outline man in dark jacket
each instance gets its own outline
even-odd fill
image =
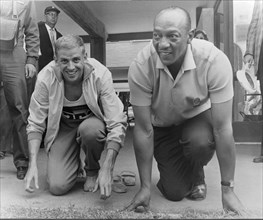
[[[55,26],[57,22],[60,11],[56,7],[52,6],[48,6],[44,11],[46,20],[45,22],[41,21],[38,23],[40,38],[40,46],[39,67],[39,71],[43,69],[49,62],[53,60],[54,56],[54,49],[53,42],[62,36],[62,34],[56,30]]]

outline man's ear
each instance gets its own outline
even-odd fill
[[[188,38],[187,43],[189,44],[192,40],[194,38],[195,30],[196,29],[191,29],[193,30],[190,30],[188,34]]]
[[[57,64],[58,59],[56,55],[54,55],[54,60]]]

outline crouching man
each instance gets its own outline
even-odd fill
[[[197,39],[192,40],[191,21],[189,13],[181,8],[172,6],[159,12],[154,19],[153,28],[153,41],[144,48],[130,66],[128,76],[131,98],[135,119],[135,123],[133,139],[136,159],[140,176],[141,186],[134,198],[125,208],[129,210],[133,210],[142,205],[147,211],[149,207],[151,194],[151,174],[153,157],[156,159],[160,176],[157,187],[166,199],[173,201],[179,201],[186,197],[192,200],[202,200],[206,198],[207,190],[203,168],[211,159],[216,150],[220,169],[221,179],[222,205],[224,209],[244,214],[244,208],[234,191],[234,179],[236,155],[232,127],[232,121],[233,77],[231,65],[225,54],[219,50],[210,42]]]
[[[85,153],[85,170],[87,175],[84,187],[84,191],[97,191],[100,187],[101,198],[106,199],[111,195],[111,186],[115,161],[119,151],[123,145],[127,126],[126,116],[123,112],[123,105],[114,90],[112,81],[111,74],[107,68],[94,59],[86,57],[85,47],[81,38],[76,36],[67,35],[58,39],[55,44],[56,56],[55,60],[50,63],[39,73],[35,89],[30,102],[28,124],[27,129],[30,157],[29,169],[25,178],[25,187],[26,191],[33,192],[35,188],[30,185],[33,179],[35,182],[35,187],[38,188],[38,179],[37,156],[44,131],[46,131],[44,139],[44,143],[48,158],[47,178],[50,192],[55,195],[62,195],[68,192],[74,185],[76,181],[80,164],[80,159],[79,154],[81,147]],[[101,167],[99,161],[101,155],[105,147],[107,152]]]

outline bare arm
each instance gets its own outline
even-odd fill
[[[110,197],[112,189],[113,172],[115,164],[116,159],[118,155],[118,152],[115,150],[111,148],[109,149],[107,149],[106,157],[100,170],[99,173],[93,192],[96,192],[100,187],[101,199],[105,199],[104,200]],[[119,145],[118,143],[114,143],[114,144]]]
[[[220,167],[221,175],[221,180],[227,181],[234,180],[235,165],[236,157],[235,145],[233,137],[232,126],[232,100],[224,103],[216,104],[212,104],[212,115],[214,134],[216,145],[216,151]]]
[[[28,142],[29,152],[29,168],[25,178],[25,190],[29,192],[34,192],[34,188],[30,186],[32,180],[34,179],[35,183],[35,187],[38,189],[39,188],[38,183],[38,177],[37,160],[37,156],[39,151],[41,140],[37,139],[33,139]]]
[[[221,180],[229,182],[234,180],[236,157],[235,143],[233,138],[232,123],[232,100],[226,102],[217,104],[212,104],[212,115],[214,134],[216,145],[216,151],[220,168]],[[228,187],[222,186],[222,201],[224,209],[240,213],[244,212],[244,208],[243,206],[236,195],[235,195],[233,187]]]
[[[140,206],[144,206],[146,210],[149,208],[150,198],[151,179],[153,154],[154,149],[153,142],[153,130],[151,122],[151,112],[150,107],[143,107],[133,106],[134,115],[135,119],[135,125],[133,139],[134,148],[135,150],[136,160],[139,172],[141,184],[139,192],[135,196],[134,198],[126,208],[128,210],[133,210]]]

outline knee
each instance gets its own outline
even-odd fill
[[[102,121],[101,123],[81,123],[78,129],[79,135],[81,137],[82,141],[86,142],[101,141],[105,140],[106,136],[104,123],[103,125]]]
[[[166,199],[170,200],[171,201],[180,201],[185,197],[187,190],[185,187],[185,186],[178,187],[178,186],[171,187],[171,184],[163,184],[159,181],[157,185],[157,186]]]
[[[52,194],[56,196],[58,196],[66,194],[70,189],[70,187],[64,183],[60,182],[62,183],[58,182],[53,182],[49,183],[49,190],[51,193]]]
[[[166,196],[164,197],[171,201],[181,201],[185,196],[184,192],[183,194],[181,190],[166,190],[164,194],[162,195]]]
[[[206,137],[200,137],[196,136],[198,137],[193,137],[190,139],[186,141],[181,141],[181,142],[184,146],[184,154],[186,158],[200,161],[205,165],[212,157],[214,153],[215,149],[215,143],[212,138]]]

